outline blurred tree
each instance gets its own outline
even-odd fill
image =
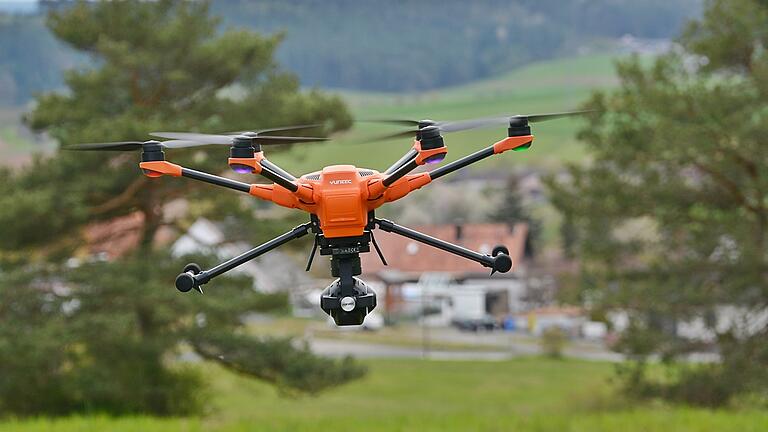
[[[526,241],[525,253],[529,257],[534,256],[541,232],[541,222],[534,218],[530,213],[519,190],[519,178],[515,175],[511,175],[507,181],[507,186],[503,191],[503,198],[499,206],[490,215],[490,220],[505,223],[512,229],[516,223],[526,223],[528,226],[528,235]]]
[[[138,154],[61,151],[52,158],[40,157],[24,169],[0,171],[0,287],[0,363],[4,368],[0,384],[0,410],[19,414],[58,413],[80,410],[169,414],[190,412],[199,408],[202,379],[194,369],[183,368],[174,360],[185,346],[226,367],[277,384],[287,392],[315,392],[360,376],[365,370],[350,361],[321,359],[285,340],[248,338],[241,319],[247,312],[286,309],[287,296],[262,296],[249,288],[252,282],[239,278],[217,280],[215,296],[180,295],[173,287],[173,279],[183,266],[156,242],[158,231],[165,226],[184,228],[192,221],[168,215],[165,204],[183,196],[201,204],[191,214],[220,219],[222,209],[235,219],[253,216],[243,200],[206,185],[163,179],[150,182],[137,169]],[[209,16],[207,3],[165,0],[154,2],[83,2],[50,14],[47,24],[58,38],[93,57],[96,67],[67,73],[68,92],[42,95],[27,119],[34,129],[47,131],[62,144],[144,138],[148,131],[162,129],[213,131],[250,129],[286,124],[322,123],[326,132],[348,127],[351,120],[341,100],[315,91],[300,92],[296,78],[278,69],[271,57],[280,39],[238,30],[217,31],[218,21]],[[136,250],[112,262],[90,262],[82,233],[87,224],[131,214],[140,220]],[[219,169],[228,149],[172,154],[172,159],[210,170]],[[71,255],[81,256],[81,265],[72,268]]]
[[[739,393],[768,390],[768,326],[764,320],[768,299],[768,98],[768,2],[756,0],[710,0],[702,19],[691,23],[680,40],[681,49],[659,58],[651,68],[643,68],[635,58],[617,64],[622,88],[610,93],[596,93],[587,106],[600,110],[581,135],[591,149],[593,160],[588,167],[571,167],[569,182],[550,181],[555,203],[577,229],[576,244],[589,285],[584,294],[604,308],[626,310],[632,322],[620,348],[639,360],[624,376],[632,393],[672,398],[705,405],[722,405]],[[681,365],[672,362],[682,354],[709,347],[715,348],[722,361],[704,366]],[[655,382],[645,374],[644,359],[657,351],[670,363],[670,378]],[[691,323],[702,330],[679,334],[680,323]]]

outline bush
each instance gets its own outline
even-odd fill
[[[561,358],[563,350],[567,342],[567,336],[564,330],[558,327],[549,327],[542,332],[540,341],[542,350],[545,355],[552,358]]]
[[[201,356],[238,373],[257,378],[277,386],[283,394],[313,394],[360,377],[366,369],[350,359],[334,359],[319,357],[288,339],[255,338],[246,334],[241,317],[253,311],[281,311],[287,308],[287,296],[263,294],[250,290],[251,278],[231,275],[217,279],[215,295],[184,295],[173,289],[173,276],[186,260],[174,260],[165,250],[141,255],[130,255],[117,261],[88,263],[75,268],[60,267],[50,275],[38,269],[24,269],[0,274],[0,413],[19,416],[68,414],[76,412],[100,412],[114,414],[147,413],[157,415],[185,415],[199,411],[206,391],[205,381],[195,367],[182,367],[177,360],[182,346],[191,346]],[[194,260],[204,265],[212,261],[200,255]]]

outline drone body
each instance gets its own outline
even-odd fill
[[[267,136],[262,134],[267,131],[241,133],[234,136],[179,133],[152,133],[156,136],[175,139],[163,143],[156,141],[82,145],[69,148],[83,150],[142,150],[142,160],[139,165],[145,175],[151,178],[166,176],[185,177],[239,191],[284,207],[299,209],[310,214],[310,221],[280,236],[208,270],[190,263],[176,279],[176,287],[183,292],[200,288],[212,279],[285,243],[310,233],[314,234],[314,246],[306,266],[309,271],[317,248],[321,255],[330,256],[331,274],[337,278],[323,293],[320,300],[321,308],[333,318],[337,325],[359,325],[376,304],[376,294],[356,276],[362,273],[359,254],[370,252],[371,242],[385,265],[385,259],[375,240],[373,232],[378,229],[398,234],[477,262],[495,272],[508,272],[513,266],[504,246],[495,247],[493,255],[482,254],[375,217],[375,210],[385,204],[397,200],[443,176],[486,158],[506,151],[528,149],[534,139],[527,122],[544,120],[582,112],[532,116],[517,116],[449,123],[445,122],[399,120],[395,122],[417,126],[416,139],[408,152],[384,172],[347,165],[333,165],[297,178],[266,159],[262,150],[262,145],[323,140],[318,138]],[[179,166],[165,160],[164,148],[190,147],[207,144],[230,144],[229,166],[237,172],[258,174],[274,182],[270,184],[249,184]],[[430,171],[411,174],[419,166],[442,161],[447,152],[441,132],[449,132],[500,123],[500,119],[509,124],[507,137],[486,148]],[[269,132],[306,128],[298,126],[268,130]]]

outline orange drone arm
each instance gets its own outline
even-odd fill
[[[491,156],[502,153],[509,150],[517,151],[526,149],[530,147],[534,138],[532,134],[519,136],[508,137],[493,144],[493,145],[435,169],[429,172],[430,179],[433,180],[448,174]]]
[[[509,150],[517,151],[529,148],[534,138],[532,134],[505,138],[486,148],[428,172],[411,175],[404,175],[387,185],[385,181],[400,171],[409,171],[419,165],[423,165],[425,160],[435,155],[431,154],[423,156],[418,140],[410,152],[389,169],[389,176],[370,180],[368,184],[370,208],[376,208],[384,203],[397,200],[420,188],[436,179],[493,155],[502,153]],[[446,153],[445,147],[431,150],[443,150],[442,154]],[[433,154],[440,155],[441,151]]]
[[[228,164],[237,172],[249,171],[256,174],[260,174],[271,179],[270,175],[282,177],[284,180],[291,181],[296,181],[295,177],[275,164],[266,159],[262,151],[254,152],[254,157],[248,158],[236,158],[230,157],[228,160]]]
[[[443,146],[429,149],[423,149],[420,141],[416,140],[411,150],[386,171],[383,177],[371,180],[369,184],[369,200],[377,200],[383,196],[385,202],[393,201],[403,197],[412,191],[421,187],[429,182],[429,177],[423,174],[407,175],[416,168],[432,161],[438,161],[443,159],[447,153],[447,148]]]
[[[284,207],[301,209],[313,213],[316,207],[313,189],[310,185],[304,184],[300,184],[298,190],[294,192],[276,184],[251,184],[249,194],[264,200],[270,201],[276,204]]]
[[[154,178],[164,175],[168,175],[176,177],[182,176],[182,167],[178,165],[165,161],[150,161],[148,162],[141,162],[139,165],[145,175],[149,177]]]
[[[377,207],[386,202],[391,202],[401,198],[429,183],[431,180],[428,173],[421,173],[419,174],[412,174],[406,175],[388,186],[383,185],[383,178],[373,179],[368,183],[369,200],[380,205],[375,205],[372,209]]]
[[[232,163],[250,166],[267,177],[274,177],[280,183],[266,185],[250,184],[207,173],[187,168],[165,161],[140,162],[139,166],[146,176],[153,178],[168,175],[176,177],[186,177],[212,184],[225,187],[247,193],[283,206],[294,208],[301,208],[305,206],[310,206],[313,202],[313,194],[311,186],[302,184],[300,185],[287,179],[263,166],[263,157],[253,158],[230,158],[230,165]]]
[[[254,157],[248,158],[235,158],[231,157],[228,159],[228,163],[231,168],[237,172],[238,172],[241,167],[249,169],[253,173],[260,174],[262,170],[262,166],[261,163],[264,158],[263,152],[255,152]]]

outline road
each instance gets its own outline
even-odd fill
[[[389,344],[345,339],[337,339],[318,337],[310,338],[309,343],[313,351],[321,355],[336,356],[350,355],[360,358],[426,358],[440,360],[466,360],[499,361],[516,357],[542,354],[538,344],[530,339],[517,336],[502,332],[484,333],[465,333],[450,329],[433,329],[430,333],[430,339],[436,343],[453,343],[463,345],[461,350],[441,349],[424,349],[418,346]],[[623,360],[623,356],[603,348],[600,344],[578,341],[565,348],[563,354],[567,357],[588,360],[618,362]],[[472,350],[470,345],[477,345],[479,350]],[[371,338],[375,339],[375,332]]]

